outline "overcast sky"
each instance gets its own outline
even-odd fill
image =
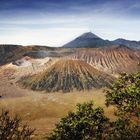
[[[12,44],[31,45],[36,44],[41,45],[56,46],[60,46],[71,40],[76,37],[85,32],[91,31],[99,36],[104,39],[113,40],[117,38],[123,38],[133,40],[140,40],[140,0],[0,0],[0,44]]]

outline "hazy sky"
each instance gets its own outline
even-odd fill
[[[33,44],[53,46],[60,46],[71,40],[82,33],[91,31],[99,36],[104,39],[112,40],[118,38],[124,38],[132,40],[140,40],[140,0],[0,0],[0,44],[16,44],[29,45]]]

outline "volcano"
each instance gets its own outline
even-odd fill
[[[45,71],[41,73],[35,75],[24,77],[23,76],[19,82],[23,87],[32,89],[33,90],[44,90],[48,92],[58,92],[56,91],[69,92],[75,90],[86,90],[90,89],[95,88],[107,87],[110,86],[114,78],[106,74],[95,69],[91,66],[85,62],[81,60],[66,60],[63,59],[59,60]]]
[[[64,45],[63,47],[70,48],[96,48],[106,46],[112,45],[112,42],[111,42],[107,40],[105,40],[99,37],[91,32],[86,32],[88,33],[85,33],[78,37],[72,41]]]

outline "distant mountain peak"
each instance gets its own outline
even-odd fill
[[[85,33],[73,40],[63,46],[63,47],[74,48],[96,48],[110,45],[113,43],[109,42],[111,41],[105,40],[99,37],[91,32],[87,32]]]
[[[101,38],[91,32],[87,32],[83,34],[79,37],[77,38],[91,38],[92,39],[97,38],[101,39]]]

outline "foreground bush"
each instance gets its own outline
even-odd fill
[[[140,127],[139,123],[135,123],[130,120],[131,119],[122,118],[118,118],[116,121],[112,122],[110,122],[110,126],[108,130],[108,134],[107,132],[106,135],[105,140],[140,140]]]
[[[31,140],[31,137],[34,132],[34,129],[29,128],[27,125],[22,125],[21,123],[21,119],[17,116],[16,116],[13,118],[12,119],[9,115],[9,112],[7,111],[2,111],[2,113],[0,115],[0,140]]]
[[[117,109],[116,115],[126,115],[128,117],[136,117],[140,119],[140,72],[139,72],[135,74],[129,74],[123,73],[119,79],[113,84],[109,91],[107,91],[106,100],[106,104],[107,106],[112,105],[114,105]]]
[[[103,137],[103,131],[104,133],[108,126],[108,120],[104,115],[103,109],[99,108],[92,108],[93,104],[91,103],[85,103],[83,104],[79,104],[78,103],[76,112],[70,112],[66,117],[61,119],[61,121],[57,124],[55,129],[51,135],[52,136],[48,137],[48,140],[87,140],[98,139],[102,139]]]
[[[108,135],[108,139],[115,140],[140,140],[140,72],[133,74],[129,74],[123,73],[121,76],[112,86],[107,92],[106,99],[106,105],[108,106],[112,105],[116,107],[117,109],[115,113],[115,115],[119,118],[114,122],[112,122],[110,127]]]

